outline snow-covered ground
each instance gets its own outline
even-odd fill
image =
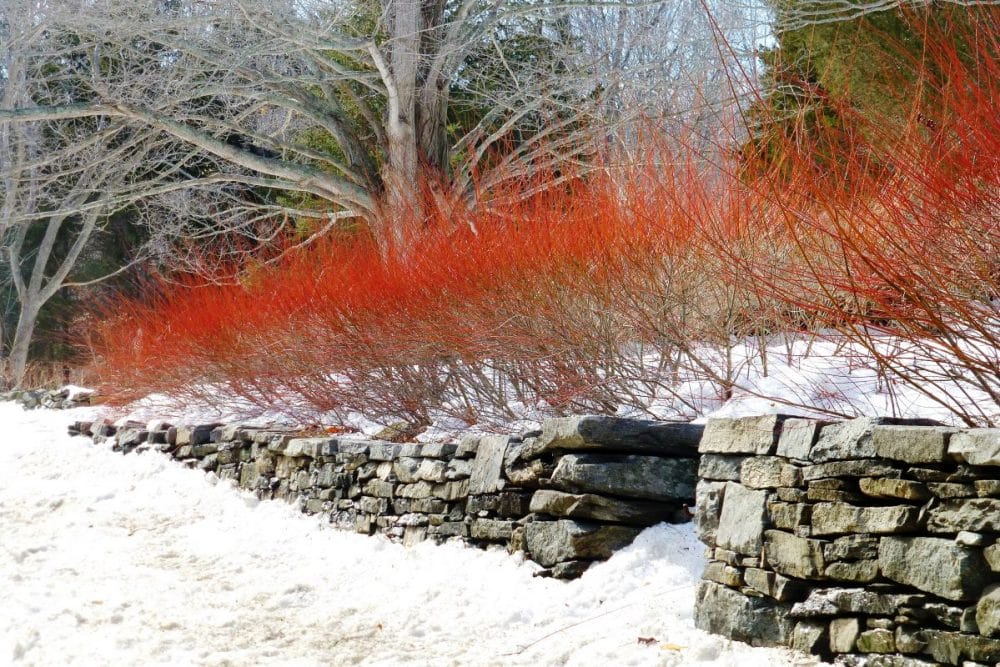
[[[531,576],[537,567],[501,551],[486,552],[457,545],[404,547],[384,540],[335,531],[279,502],[261,502],[211,477],[185,469],[156,453],[124,456],[65,434],[66,425],[91,413],[87,410],[25,412],[10,402],[0,404],[0,664],[35,665],[601,665],[814,665],[815,659],[785,651],[753,648],[699,632],[691,623],[695,586],[705,560],[691,528],[662,525],[647,530],[630,546],[570,584]]]

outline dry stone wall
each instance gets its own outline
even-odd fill
[[[155,448],[191,467],[213,472],[262,497],[296,501],[305,512],[326,515],[335,526],[365,534],[381,533],[408,544],[426,540],[460,539],[479,546],[504,545],[511,551],[521,551],[544,567],[541,574],[563,578],[577,577],[592,563],[628,544],[643,528],[664,521],[689,521],[697,477],[697,448],[703,427],[684,423],[667,423],[594,416],[548,419],[539,431],[510,435],[475,435],[453,443],[397,443],[351,436],[311,436],[292,430],[221,424],[170,425],[160,422],[141,424],[77,423],[69,430],[127,453]]]
[[[695,623],[703,629],[757,645],[784,645],[837,660],[840,664],[903,667],[936,664],[974,666],[1000,662],[1000,429],[954,429],[927,422],[863,418],[835,423],[778,416],[709,420],[702,439],[695,523],[710,558],[698,594]]]

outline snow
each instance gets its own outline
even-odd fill
[[[11,403],[0,403],[0,591],[0,662],[21,665],[173,664],[178,665],[722,665],[813,665],[817,660],[787,651],[754,648],[695,630],[692,621],[694,587],[704,564],[703,551],[690,526],[659,525],[643,532],[632,545],[570,584],[531,576],[538,566],[502,551],[483,551],[454,544],[405,547],[385,540],[336,531],[280,502],[261,502],[210,475],[188,470],[155,452],[125,456],[64,433],[68,423],[95,414],[95,409],[25,412]]]

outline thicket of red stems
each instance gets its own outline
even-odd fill
[[[651,142],[644,163],[608,168],[525,197],[538,183],[491,194],[491,205],[439,213],[412,239],[405,255],[385,257],[366,239],[330,239],[243,274],[235,285],[161,284],[142,301],[122,301],[107,307],[92,341],[103,393],[122,401],[160,390],[211,403],[239,398],[265,409],[277,405],[286,411],[353,411],[424,422],[440,408],[471,422],[509,419],[511,402],[565,411],[647,407],[653,396],[672,398],[677,413],[696,414],[679,382],[704,381],[723,399],[737,383],[736,341],[784,331],[835,329],[870,352],[885,373],[927,392],[969,423],[993,423],[1000,400],[996,299],[1000,292],[1000,134],[997,8],[980,8],[968,34],[924,34],[927,47],[918,59],[900,55],[900,65],[918,73],[921,87],[909,118],[853,118],[850,100],[833,100],[859,130],[845,135],[797,134],[787,142],[780,168],[745,170]],[[845,147],[838,167],[817,166],[812,156],[835,140]]]
[[[788,157],[781,174],[767,175],[752,186],[776,191],[772,213],[796,248],[790,260],[762,272],[730,255],[735,270],[748,272],[762,288],[791,307],[810,313],[814,320],[837,328],[847,339],[866,350],[890,380],[907,385],[943,406],[968,425],[1000,423],[1000,159],[1000,8],[971,8],[963,24],[930,26],[925,13],[915,11],[907,17],[925,48],[916,56],[887,43],[899,63],[899,93],[911,112],[905,117],[864,117],[855,112],[849,99],[831,100],[854,132],[793,133],[783,152]],[[818,169],[811,157],[835,142],[840,143],[842,161],[836,168]],[[904,73],[916,73],[916,88]]]

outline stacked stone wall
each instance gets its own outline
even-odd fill
[[[702,439],[695,522],[710,557],[696,601],[696,624],[703,629],[757,645],[786,645],[847,664],[902,667],[935,664],[974,666],[1000,662],[1000,429],[952,429],[924,421],[861,419],[833,423],[779,416],[709,420]]]
[[[480,546],[501,545],[512,551],[521,551],[544,567],[541,574],[564,578],[578,577],[589,565],[628,544],[644,528],[663,521],[689,521],[697,475],[697,448],[703,427],[689,424],[585,416],[547,420],[540,430],[512,435],[474,435],[452,443],[397,443],[352,436],[313,436],[299,431],[228,424],[171,425],[160,422],[142,424],[76,423],[70,433],[87,436],[125,453],[156,449],[189,466],[213,473],[263,497],[297,502],[304,512],[326,515],[335,526],[369,535],[379,533],[408,544],[426,540],[459,539]]]

